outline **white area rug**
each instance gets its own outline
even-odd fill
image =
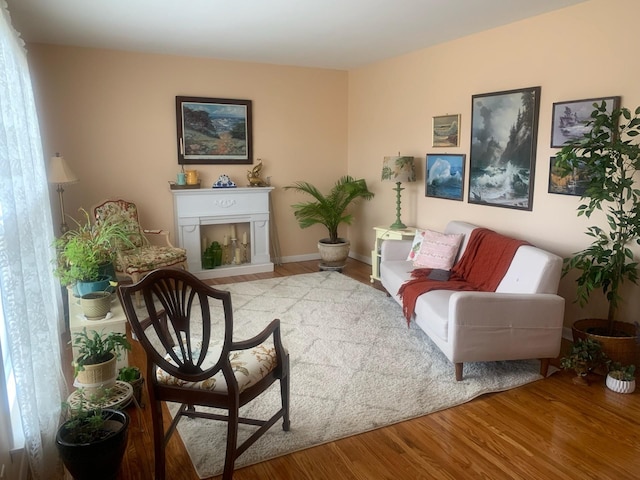
[[[400,306],[384,293],[336,272],[321,272],[279,278],[216,286],[231,291],[235,322],[234,339],[239,340],[255,335],[274,318],[280,318],[284,342],[291,355],[291,431],[284,432],[279,421],[235,462],[237,468],[461,404],[485,393],[507,390],[540,379],[538,361],[497,362],[465,364],[463,381],[455,382],[454,367],[418,327],[407,328]],[[178,429],[200,478],[207,478],[222,473],[226,438],[226,423],[201,419],[181,419]],[[241,410],[242,416],[266,419],[280,407],[279,383],[275,383],[268,392]],[[250,427],[241,426],[241,441],[253,431]],[[170,404],[172,415],[178,406]]]

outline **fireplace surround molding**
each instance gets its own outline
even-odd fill
[[[238,187],[236,188],[224,188],[171,190],[173,196],[175,227],[178,245],[187,250],[187,262],[189,270],[201,279],[216,278],[274,271],[274,265],[270,257],[270,221],[269,196],[274,187]],[[203,269],[201,260],[202,244],[202,227],[209,225],[228,225],[249,223],[249,246],[250,250],[249,263],[226,265],[212,269]]]

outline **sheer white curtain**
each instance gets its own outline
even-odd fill
[[[52,262],[54,252],[51,246],[54,238],[47,180],[34,99],[24,45],[12,26],[5,0],[0,0],[0,173],[0,289],[2,309],[16,388],[15,392],[20,412],[25,440],[25,449],[33,479],[62,478],[62,472],[54,442],[65,392],[64,380],[61,370],[60,330],[61,302],[60,288],[52,274]]]

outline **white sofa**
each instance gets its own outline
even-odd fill
[[[564,300],[557,292],[562,266],[562,259],[554,254],[526,244],[518,248],[506,274],[495,292],[433,290],[418,297],[412,319],[433,341],[455,366],[456,380],[462,380],[463,362],[480,362],[537,358],[541,360],[540,374],[546,376],[550,359],[559,356],[563,324]],[[411,240],[385,240],[381,246],[380,278],[383,287],[402,307],[402,301],[397,293],[400,287],[410,276],[413,266],[412,262],[406,260],[412,244]],[[465,222],[453,221],[448,224],[444,233],[464,234],[458,259],[466,247],[471,232],[476,226]]]

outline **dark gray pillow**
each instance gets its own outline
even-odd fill
[[[432,269],[431,273],[426,277],[432,280],[443,281],[448,281],[450,276],[450,272],[449,270],[439,269]]]

